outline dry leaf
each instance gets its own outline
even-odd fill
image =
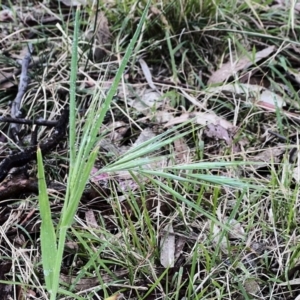
[[[77,6],[81,5],[84,6],[88,5],[90,1],[86,0],[58,0],[61,2],[65,5],[68,6]]]
[[[213,138],[225,140],[225,142],[229,145],[233,144],[232,143],[232,139],[229,134],[228,130],[227,130],[220,125],[219,124],[213,125],[215,124],[208,124],[205,129],[204,132],[205,133],[207,137],[211,137]]]
[[[169,224],[165,229],[164,233],[161,238],[160,245],[160,261],[162,265],[166,268],[170,267],[174,267],[175,257],[175,238],[174,231],[172,225],[173,224]]]
[[[213,73],[210,77],[208,81],[208,84],[219,83],[226,81],[228,78],[234,75],[239,71],[247,68],[251,66],[260,60],[268,56],[274,51],[275,47],[276,46],[270,46],[260,51],[256,52],[255,57],[254,59],[251,59],[254,53],[250,52],[245,56],[239,59],[236,59],[235,62],[230,61],[226,63],[219,69]]]
[[[221,211],[221,207],[219,206],[217,210],[217,214],[219,221],[223,224],[225,224],[230,227],[230,229],[228,237],[238,239],[245,240],[246,236],[243,228],[239,222],[234,219],[230,219],[228,222],[228,218],[223,216],[223,214]],[[213,225],[213,242],[215,245],[219,245],[223,253],[228,254],[230,250],[230,244],[225,235],[222,236],[223,230],[225,229],[221,229],[220,226],[216,225],[217,224],[210,222],[212,221],[208,221],[208,224]]]
[[[286,104],[284,99],[280,96],[273,92],[269,90],[265,89],[265,91],[264,89],[260,95],[260,97],[259,101],[261,101],[261,102],[273,105],[276,107],[281,108]]]
[[[85,218],[87,225],[91,227],[92,228],[97,228],[95,229],[99,228],[98,221],[97,223],[95,215],[93,211],[93,210],[90,209],[85,212]]]
[[[192,112],[188,113],[183,113],[180,117],[176,117],[169,121],[164,127],[170,127],[174,125],[183,123],[188,121],[189,120],[194,120],[195,123],[204,126],[210,124],[222,126],[223,128],[227,130],[229,129],[233,129],[234,127],[231,123],[216,115],[212,112],[208,113],[200,112]]]
[[[188,163],[190,150],[184,138],[179,138],[174,141],[175,155],[177,164],[178,163]]]
[[[146,80],[149,86],[154,90],[156,90],[156,88],[154,84],[152,79],[152,75],[148,66],[144,60],[143,59],[139,59],[139,62],[141,66],[143,72]]]
[[[145,88],[145,84],[138,84],[133,84],[119,85],[118,92],[118,97],[121,99],[126,99],[127,105],[132,107],[146,116],[147,116],[152,112],[155,118],[157,112],[157,108],[168,105],[169,99],[164,97],[157,91],[153,91],[153,89]],[[151,114],[151,118],[153,117]]]
[[[94,58],[97,62],[103,59],[104,55],[105,56],[107,52],[107,50],[105,50],[110,48],[111,40],[111,35],[108,24],[108,20],[104,14],[104,12],[100,12],[97,18],[97,22],[95,42],[96,45],[94,49]]]
[[[263,163],[252,167],[261,168],[269,165],[272,163],[279,163],[281,155],[286,151],[286,148],[284,144],[278,144],[277,147],[269,148],[263,151],[256,155],[251,157],[251,161],[259,162],[263,162]]]
[[[262,86],[249,84],[243,84],[235,83],[233,84],[228,84],[221,86],[208,88],[206,91],[207,94],[215,95],[223,92],[227,92],[239,94],[244,95],[249,100],[254,100],[253,103],[262,103],[281,108],[286,104],[285,100],[277,94],[267,89]]]
[[[158,92],[154,91],[151,90],[151,89],[147,89],[143,91],[143,94],[139,95],[139,99],[128,99],[127,101],[128,105],[134,108],[139,112],[144,113],[142,114],[146,115],[151,112],[151,109],[155,107],[156,108],[160,108],[163,104],[163,100]]]

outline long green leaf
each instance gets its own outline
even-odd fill
[[[39,207],[41,219],[41,232],[40,236],[41,242],[42,262],[44,275],[45,280],[48,291],[50,291],[52,287],[53,281],[53,277],[54,263],[57,257],[57,248],[55,231],[51,215],[50,205],[48,196],[47,192],[47,188],[45,180],[44,169],[41,151],[39,147],[37,151],[38,175],[39,199]]]

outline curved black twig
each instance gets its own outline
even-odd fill
[[[32,125],[37,125],[53,127],[54,126],[59,122],[57,121],[49,121],[40,119],[32,120],[21,118],[4,117],[0,117],[0,123],[4,122],[7,123],[14,123]]]
[[[36,159],[36,154],[37,146],[31,146],[25,150],[9,156],[4,159],[0,164],[0,183],[4,180],[8,173],[12,168],[19,167],[23,166],[32,160]],[[56,147],[56,146],[66,134],[66,129],[68,124],[69,114],[69,109],[64,109],[55,127],[54,128],[54,132],[50,138],[45,142],[40,144],[39,146],[41,150],[43,155],[47,154]]]

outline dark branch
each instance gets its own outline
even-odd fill
[[[33,125],[33,124],[37,125],[53,127],[54,126],[57,124],[57,121],[38,120],[32,120],[16,118],[8,117],[0,117],[0,123],[2,122],[13,123],[24,124]]]

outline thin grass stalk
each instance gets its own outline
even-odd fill
[[[142,299],[147,299],[147,298],[156,287],[160,285],[160,283],[164,277],[168,274],[169,269],[167,268],[165,268],[165,269],[160,276],[153,281],[152,284],[145,295],[144,295]]]
[[[243,189],[246,188],[252,188],[257,189],[259,186],[252,184],[239,180],[235,178],[231,178],[223,176],[216,175],[202,174],[186,174],[183,176],[181,176],[166,172],[163,170],[153,170],[141,169],[136,171],[145,176],[153,176],[162,177],[162,178],[175,180],[180,182],[184,182],[193,184],[197,184],[201,183],[201,181],[209,183],[213,183],[223,185],[230,186]],[[181,171],[186,171],[183,167]]]
[[[218,219],[217,221],[216,217],[211,214],[187,199],[162,182],[153,178],[149,177],[149,180],[153,182],[155,185],[159,186],[165,191],[169,193],[175,198],[181,201],[187,205],[188,206],[194,209],[198,212],[205,216],[207,218],[212,221],[223,229],[223,230],[230,231],[230,227],[228,225],[221,223]]]
[[[168,47],[169,53],[170,53],[171,63],[172,73],[174,82],[177,82],[177,70],[175,60],[174,53],[172,47],[171,38],[170,33],[169,26],[167,26],[166,31],[166,39]]]

